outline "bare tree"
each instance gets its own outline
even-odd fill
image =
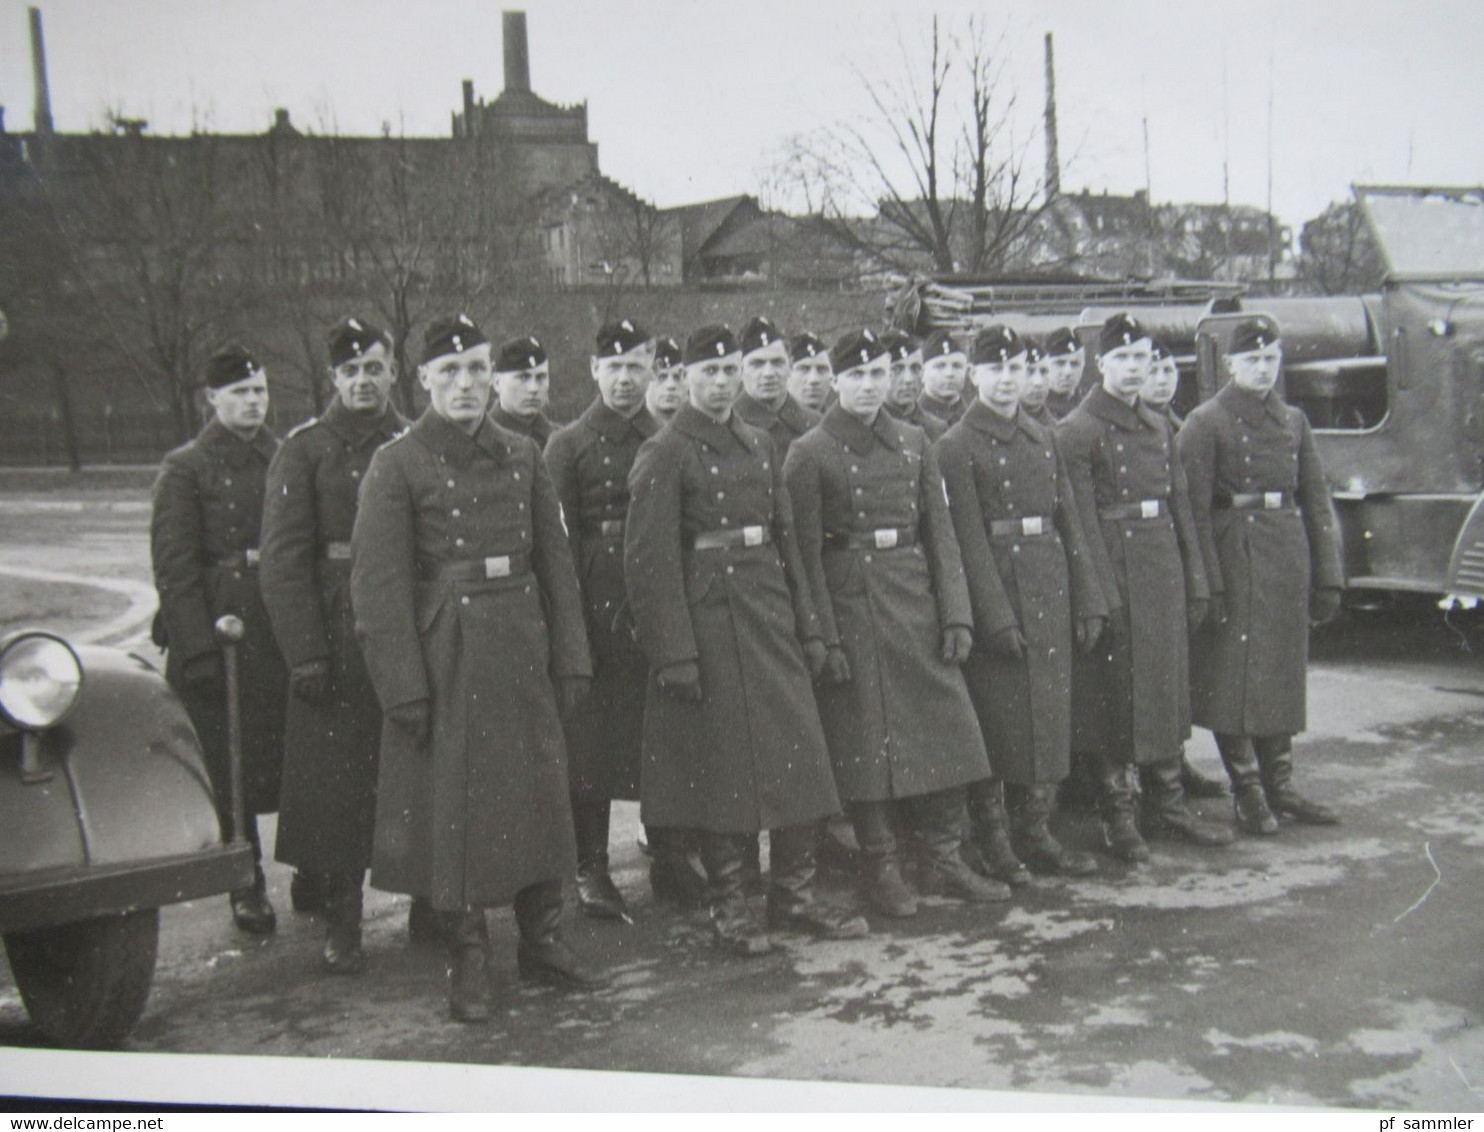
[[[1357,204],[1343,201],[1330,204],[1318,216],[1304,223],[1301,233],[1301,251],[1298,261],[1299,278],[1302,283],[1321,294],[1353,294],[1378,288],[1384,275],[1384,267],[1374,240]]]

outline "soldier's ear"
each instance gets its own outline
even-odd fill
[[[595,356],[590,356],[590,372],[593,379],[596,382],[598,378],[599,368],[599,359]]]

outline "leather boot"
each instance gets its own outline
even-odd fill
[[[902,876],[897,842],[892,826],[889,802],[849,803],[849,811],[860,853],[859,871],[862,897],[869,909],[891,918],[911,918],[918,912],[918,901]]]
[[[967,806],[971,840],[989,876],[1013,887],[1027,886],[1033,882],[1029,871],[1012,846],[1009,830],[1009,820],[1005,810],[1003,781],[996,776],[969,784],[966,789]]]
[[[707,887],[705,877],[692,864],[685,829],[669,827],[646,826],[646,837],[649,848],[649,879],[655,900],[668,902],[683,908],[701,907],[706,901]]]
[[[1180,763],[1182,788],[1187,798],[1224,798],[1228,793],[1226,785],[1219,780],[1205,775],[1196,769],[1190,762],[1182,748]]]
[[[702,834],[702,861],[707,875],[709,914],[715,940],[719,947],[731,954],[746,958],[753,958],[768,954],[772,949],[771,941],[752,919],[746,903],[743,869],[748,835],[708,832]]]
[[[291,905],[293,912],[306,913],[320,912],[326,910],[327,888],[330,877],[325,875],[296,870],[293,875],[290,887]]]
[[[572,990],[592,990],[606,988],[609,984],[606,978],[585,968],[564,939],[561,926],[563,903],[561,881],[549,880],[528,886],[517,893],[514,902],[514,910],[520,937],[517,953],[518,974],[523,979]]]
[[[1331,808],[1300,795],[1292,786],[1293,765],[1290,736],[1254,736],[1253,743],[1268,804],[1275,814],[1286,815],[1303,824],[1338,825],[1341,819]]]
[[[407,925],[410,942],[414,945],[443,945],[445,941],[445,922],[443,917],[435,911],[429,898],[422,896],[414,896],[409,910]]]
[[[1057,803],[1062,811],[1081,814],[1094,815],[1099,813],[1101,790],[1098,757],[1092,753],[1073,751],[1071,757],[1069,775],[1057,786]]]
[[[256,816],[250,814],[246,823],[245,835],[251,846],[255,865],[255,877],[252,886],[230,892],[230,903],[235,924],[240,930],[253,934],[270,934],[276,930],[276,914],[267,896],[265,875],[261,866],[262,851]]]
[[[817,822],[770,830],[770,881],[767,898],[768,923],[770,930],[788,930],[804,932],[823,939],[840,940],[866,938],[869,934],[869,927],[864,918],[858,915],[839,913],[817,902],[813,890],[813,881],[816,869],[814,853],[818,834]]]
[[[1056,786],[1039,784],[1030,786],[1006,785],[1012,841],[1017,855],[1034,872],[1054,875],[1081,876],[1091,875],[1098,870],[1092,855],[1065,847],[1050,833],[1049,824],[1056,795]]]
[[[1269,808],[1262,785],[1260,769],[1251,739],[1247,736],[1218,733],[1215,737],[1222,760],[1232,784],[1234,814],[1237,827],[1250,835],[1265,836],[1276,834],[1280,825]]]
[[[1140,775],[1147,788],[1146,816],[1149,836],[1181,840],[1200,846],[1223,846],[1231,843],[1235,838],[1230,828],[1205,822],[1189,809],[1182,789],[1179,757],[1175,757],[1159,763],[1146,764],[1140,768]]]
[[[820,824],[816,856],[817,869],[822,873],[854,878],[860,873],[860,851],[852,822],[842,815],[837,815]]]
[[[1099,810],[1105,843],[1111,856],[1116,859],[1135,864],[1150,861],[1151,854],[1139,832],[1135,818],[1132,766],[1100,755],[1098,761],[1100,784]]]
[[[491,1014],[488,976],[490,963],[490,941],[483,909],[467,909],[462,912],[441,913],[442,933],[447,945],[449,962],[449,1005],[451,1018],[463,1023],[478,1023],[488,1021]]]
[[[324,903],[327,923],[326,938],[322,954],[324,966],[329,972],[337,974],[355,974],[360,972],[364,965],[361,928],[363,899],[362,876],[357,874],[333,874],[325,878],[325,896]]]
[[[624,899],[609,875],[608,847],[610,818],[610,805],[607,800],[579,799],[573,797],[572,807],[578,859],[576,882],[578,903],[583,913],[594,918],[623,920],[628,923],[633,922]]]
[[[960,790],[948,790],[909,800],[909,809],[913,817],[913,834],[919,848],[919,889],[924,895],[945,896],[975,904],[983,904],[1010,900],[1011,889],[1000,881],[982,876],[969,867],[962,855],[963,795]]]

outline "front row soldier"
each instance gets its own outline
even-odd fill
[[[828,655],[816,696],[837,784],[864,861],[863,894],[870,908],[889,917],[915,916],[918,900],[903,878],[892,822],[896,802],[919,844],[926,889],[978,903],[1009,899],[1009,888],[975,874],[960,855],[965,784],[988,777],[989,763],[960,668],[974,643],[969,597],[937,462],[925,434],[882,411],[891,376],[887,347],[874,332],[866,328],[843,336],[832,350],[833,386],[838,398],[820,424],[791,447],[784,468],[802,561]]]
[[[788,340],[791,368],[787,386],[790,395],[805,409],[818,413],[823,411],[831,389],[832,372],[830,351],[823,341],[810,332],[800,332]]]
[[[888,350],[891,381],[884,408],[897,420],[917,426],[924,431],[930,441],[935,441],[943,435],[947,427],[942,421],[923,410],[919,402],[923,387],[923,363],[921,343],[904,331],[892,329],[883,333],[880,338]]]
[[[237,831],[251,843],[255,862],[255,883],[229,894],[234,921],[244,931],[261,934],[274,931],[277,917],[267,895],[256,816],[277,810],[282,766],[287,672],[260,596],[258,573],[260,531],[267,471],[279,442],[264,423],[270,398],[265,373],[249,352],[236,344],[220,348],[208,361],[204,374],[205,397],[213,415],[197,437],[166,455],[152,493],[151,549],[154,578],[160,604],[154,641],[166,650],[166,679],[181,697],[199,738],[224,828],[232,811],[224,658],[213,627],[218,618],[230,614],[242,619],[247,633],[237,647],[246,830]]]
[[[774,929],[799,929],[830,938],[857,938],[869,932],[863,919],[841,917],[815,903],[813,888],[817,824],[840,808],[809,678],[825,669],[827,653],[801,568],[791,507],[776,448],[766,434],[747,425],[733,408],[741,381],[742,349],[730,328],[712,325],[692,333],[684,348],[690,401],[668,425],[642,446],[630,476],[631,502],[625,536],[626,579],[638,635],[650,667],[643,737],[642,816],[647,825],[700,829],[711,919],[717,942],[737,955],[767,954],[772,943],[751,919],[745,899],[744,860],[748,838],[769,828],[771,856],[768,920]]]
[[[1192,644],[1192,707],[1194,723],[1212,730],[1233,786],[1236,822],[1245,833],[1264,835],[1278,832],[1277,814],[1314,824],[1337,824],[1335,812],[1293,790],[1291,737],[1306,725],[1305,691],[1309,625],[1328,622],[1339,613],[1343,575],[1335,520],[1318,453],[1306,415],[1284,403],[1274,388],[1282,362],[1280,330],[1270,317],[1258,316],[1236,326],[1224,363],[1231,381],[1188,417],[1177,441],[1213,594],[1214,617]]]
[[[656,339],[653,379],[646,388],[645,405],[660,427],[668,423],[687,398],[681,347],[673,337],[663,336]]]
[[[527,335],[506,341],[492,356],[494,372],[494,403],[490,411],[491,418],[503,428],[533,440],[539,449],[543,449],[556,428],[546,415],[550,400],[550,364],[546,349],[536,337]]]
[[[278,860],[295,868],[297,885],[309,879],[321,884],[327,931],[322,960],[331,973],[356,973],[364,965],[361,944],[362,885],[371,857],[381,716],[355,636],[350,597],[351,536],[360,486],[373,452],[408,425],[388,400],[396,375],[389,334],[369,321],[348,318],[333,328],[329,338],[329,373],[336,395],[325,413],[289,432],[268,470],[259,573],[263,599],[290,673],[282,793],[275,851]]]
[[[1102,381],[1058,427],[1057,435],[1088,546],[1111,611],[1103,645],[1077,666],[1074,676],[1074,748],[1097,756],[1104,838],[1113,857],[1137,864],[1150,856],[1135,819],[1133,773],[1137,765],[1150,796],[1145,813],[1151,835],[1173,836],[1202,845],[1225,845],[1232,840],[1231,829],[1205,823],[1188,809],[1181,780],[1180,755],[1189,732],[1188,638],[1205,617],[1210,594],[1185,482],[1168,422],[1138,401],[1150,362],[1150,336],[1136,320],[1122,313],[1109,317],[1101,328],[1097,363]]]
[[[1086,362],[1085,348],[1074,330],[1063,326],[1047,335],[1043,344],[1049,388],[1046,405],[1051,415],[1059,421],[1076,407],[1079,401],[1078,393]]]
[[[965,567],[978,637],[965,671],[995,776],[969,787],[969,810],[974,844],[992,874],[1016,884],[1027,865],[1036,872],[1081,876],[1096,871],[1091,857],[1062,845],[1049,830],[1058,783],[1070,772],[1072,640],[1085,652],[1093,649],[1106,624],[1107,609],[1099,579],[1089,555],[1067,472],[1051,430],[1031,417],[1021,402],[1029,350],[1013,329],[998,324],[980,331],[973,344],[972,379],[979,397],[936,447]],[[1004,803],[1008,804],[1013,845],[1005,841]]]
[[[939,329],[931,332],[922,345],[923,371],[923,391],[919,399],[921,408],[947,426],[954,424],[962,417],[967,407],[964,391],[966,386],[968,361],[967,354],[947,330]]]
[[[571,710],[592,676],[581,602],[559,504],[535,444],[487,419],[493,377],[488,339],[466,314],[435,321],[426,332],[419,382],[429,395],[430,406],[410,429],[375,453],[364,481],[352,539],[352,596],[358,637],[384,714],[371,878],[376,888],[426,897],[443,914],[450,957],[449,1001],[452,1017],[465,1023],[488,1020],[490,945],[484,909],[513,902],[519,931],[518,968],[522,978],[578,989],[602,984],[581,966],[561,934],[563,880],[576,865],[560,707]]]

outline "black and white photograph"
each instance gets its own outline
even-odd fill
[[[909,0],[0,0],[0,1110],[126,1105],[369,1111],[762,1110],[1380,1114],[1464,1129],[1484,1105],[1484,17],[1476,2]]]

